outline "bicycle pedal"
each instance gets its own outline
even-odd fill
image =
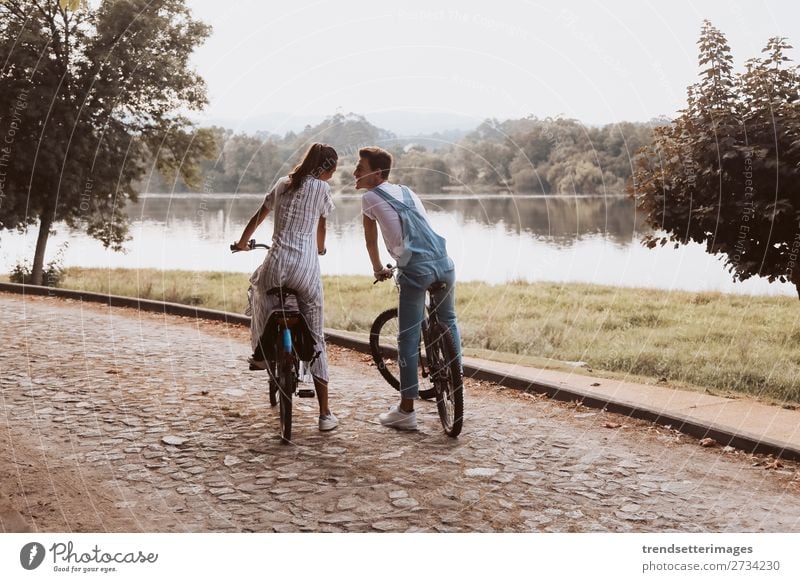
[[[299,389],[297,393],[299,398],[314,398],[316,394],[315,395],[315,390],[311,389]]]

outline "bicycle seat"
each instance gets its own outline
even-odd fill
[[[281,320],[285,321],[300,314],[296,299],[298,292],[292,288],[286,287],[272,287],[266,293],[267,296],[274,296],[279,298],[279,304],[274,307],[269,316],[269,320]],[[293,319],[291,322],[286,325],[292,325],[297,322]]]
[[[446,290],[447,288],[447,282],[437,281],[428,287],[428,292],[433,293]]]
[[[298,296],[298,292],[292,288],[286,287],[274,287],[269,289],[265,294],[269,296],[272,295],[286,297],[290,295]]]

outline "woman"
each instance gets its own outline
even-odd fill
[[[251,342],[254,354],[258,354],[259,341],[271,310],[277,306],[278,299],[265,294],[272,287],[284,286],[296,290],[299,310],[306,319],[320,353],[310,366],[320,406],[319,427],[321,431],[333,430],[339,423],[328,407],[328,378],[327,359],[323,334],[323,295],[318,255],[325,252],[326,217],[334,208],[328,180],[334,175],[339,157],[333,147],[325,144],[315,143],[310,146],[303,159],[288,176],[281,178],[267,195],[262,205],[249,221],[235,247],[240,250],[248,250],[248,243],[253,233],[270,211],[274,211],[274,229],[271,249],[263,263],[251,277],[246,314],[251,315]],[[266,363],[251,361],[254,365],[262,366]]]

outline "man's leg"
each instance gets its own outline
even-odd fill
[[[455,270],[447,272],[441,280],[448,285],[445,292],[439,292],[433,298],[434,303],[437,307],[437,311],[439,316],[439,320],[448,326],[452,333],[460,364],[462,358],[460,333],[458,328],[455,307]]]
[[[418,378],[418,366],[421,325],[425,310],[425,290],[401,284],[400,289],[398,322],[399,326],[398,341],[398,352],[400,371],[401,401],[400,409],[406,412],[414,411],[414,400],[418,398],[419,391]]]

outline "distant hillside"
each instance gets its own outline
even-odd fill
[[[448,113],[389,110],[365,114],[364,118],[374,125],[385,129],[399,136],[410,137],[437,133],[460,132],[467,133],[475,129],[483,120],[478,118]],[[269,113],[244,119],[226,118],[194,118],[200,126],[207,127],[217,126],[230,128],[239,133],[255,134],[261,132],[280,135],[290,132],[300,132],[307,126],[316,126],[331,116],[321,115],[298,115],[286,113]]]

